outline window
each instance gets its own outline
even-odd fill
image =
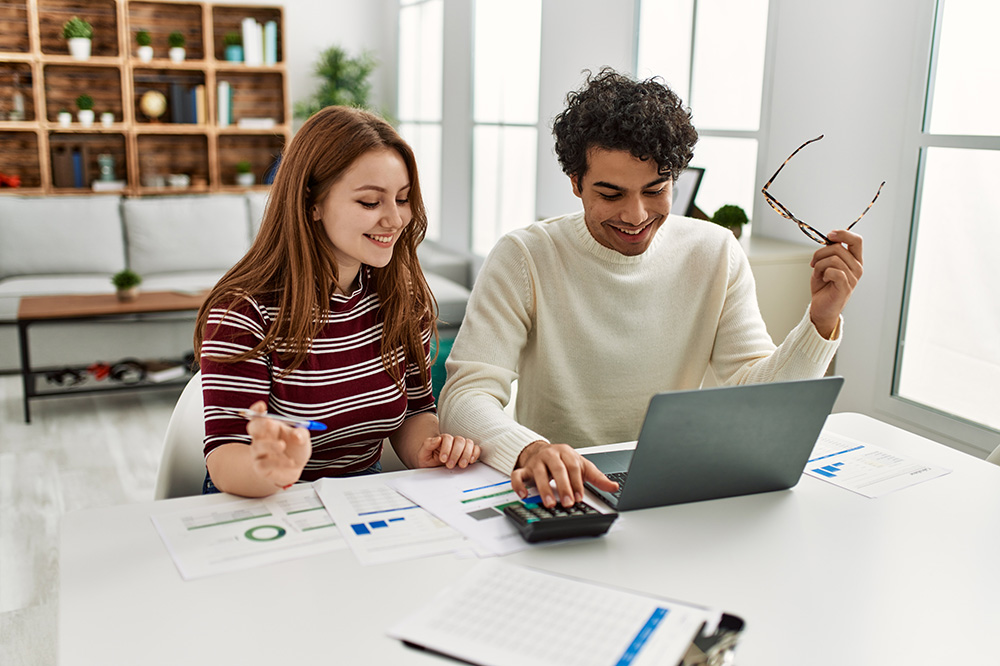
[[[485,257],[502,234],[534,222],[538,133],[538,95],[541,37],[541,3],[536,0],[476,0],[474,21],[473,116],[472,250]],[[517,35],[516,46],[510,35]]]
[[[923,129],[918,140],[920,154],[918,183],[894,380],[894,396],[961,420],[1000,431],[1000,412],[996,405],[996,387],[1000,381],[1000,346],[996,342],[1000,319],[993,279],[996,246],[1000,239],[1000,208],[993,190],[1000,176],[1000,117],[996,112],[1000,97],[994,82],[1000,79],[1000,61],[992,44],[993,27],[1000,21],[1000,5],[972,0],[938,0]]]
[[[442,160],[443,20],[443,0],[401,0],[399,11],[398,99],[399,131],[414,150],[419,170],[421,189],[428,216],[427,238],[438,239],[441,233]]]
[[[700,136],[691,165],[706,168],[696,204],[709,216],[722,205],[735,204],[751,212],[757,190],[757,158],[764,80],[768,9],[768,0],[642,0],[640,7],[637,73],[640,78],[659,75],[692,110],[694,123]]]

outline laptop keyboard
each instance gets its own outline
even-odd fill
[[[620,495],[626,479],[628,475],[628,472],[616,472],[605,474],[609,479],[618,483],[619,487],[617,491],[609,493],[617,499],[620,499]]]

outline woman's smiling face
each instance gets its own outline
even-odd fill
[[[573,191],[583,202],[585,220],[590,233],[599,244],[629,256],[639,255],[646,251],[657,231],[667,218],[671,209],[673,178],[669,175],[660,175],[656,161],[636,159],[630,152],[592,147],[587,150],[587,170],[583,177],[571,177]]]
[[[333,246],[340,278],[340,289],[347,290],[353,282],[362,264],[383,268],[391,260],[394,246],[404,228],[412,219],[409,199],[410,179],[406,165],[401,156],[391,148],[372,150],[359,157],[330,189],[324,201],[313,208],[313,219],[321,222]]]

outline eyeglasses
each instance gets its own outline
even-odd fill
[[[768,188],[786,164],[803,148],[809,144],[822,139],[824,135],[820,136],[805,142],[792,153],[776,171],[763,187],[761,191],[770,206],[782,216],[795,222],[802,231],[811,239],[818,243],[829,245],[834,244],[828,237],[810,225],[798,219],[782,204],[768,192]],[[886,181],[882,181],[875,196],[858,218],[846,227],[848,231],[860,221],[871,208],[877,199]]]

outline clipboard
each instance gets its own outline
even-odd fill
[[[672,664],[679,666],[721,666],[730,662],[745,625],[742,618],[732,614],[666,598],[491,560],[482,562],[388,630],[388,634],[411,647],[432,652],[467,663],[488,666],[642,666]]]

